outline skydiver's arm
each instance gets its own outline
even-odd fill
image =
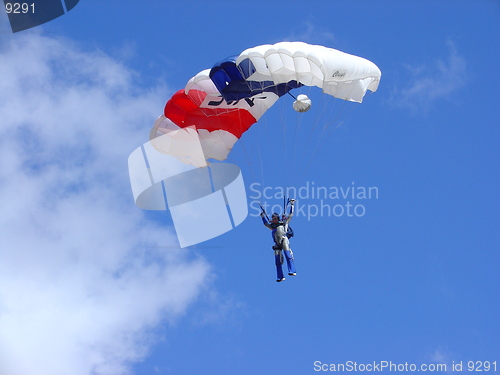
[[[261,218],[263,222],[264,226],[265,226],[271,230],[273,230],[273,228],[267,219],[267,218],[264,213],[261,213]]]
[[[285,225],[289,225],[288,224],[292,218],[294,213],[294,204],[293,202],[290,206],[290,211],[288,217],[286,217],[286,219],[284,223]]]
[[[290,207],[290,211],[288,216],[284,221],[284,225],[285,233],[288,229],[288,226],[293,216],[294,210],[294,206],[295,200],[293,199],[294,200],[290,200],[291,204]]]

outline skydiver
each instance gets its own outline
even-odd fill
[[[260,215],[265,226],[271,230],[272,230],[272,236],[275,243],[272,247],[275,254],[275,262],[277,270],[277,283],[285,280],[282,269],[283,259],[283,255],[282,250],[283,250],[287,263],[288,275],[295,276],[296,274],[294,263],[293,253],[290,247],[289,238],[293,236],[293,232],[289,226],[289,223],[293,215],[295,199],[290,199],[290,211],[288,216],[282,214],[282,219],[280,222],[278,213],[273,213],[270,222],[264,210]]]

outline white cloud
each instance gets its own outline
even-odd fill
[[[134,206],[127,175],[127,156],[146,140],[152,123],[161,110],[166,91],[163,87],[148,91],[134,87],[134,73],[99,51],[84,52],[67,40],[45,37],[31,31],[0,38],[0,374],[16,375],[103,374],[125,374],[130,364],[143,358],[154,339],[154,329],[159,323],[176,321],[196,298],[207,281],[209,266],[204,259],[190,255],[187,250],[166,249],[155,245],[175,245],[177,241],[172,231],[149,220]]]
[[[0,11],[0,37],[4,36],[8,34],[12,34],[11,28],[8,19],[8,17],[7,13],[2,11],[1,13]]]
[[[454,363],[458,363],[459,361],[453,361],[454,354],[449,351],[446,347],[439,346],[429,355],[427,359],[429,364],[434,364],[445,365],[446,371],[448,373],[454,372],[453,367]]]
[[[435,363],[444,363],[448,361],[448,354],[445,354],[445,353],[442,347],[438,347],[430,356],[430,360]]]
[[[323,44],[326,46],[332,45],[336,40],[334,34],[327,28],[321,26],[316,23],[314,18],[309,17],[311,18],[301,21],[293,31],[287,36],[282,39],[290,41],[300,41],[313,44]],[[281,41],[280,39],[275,42]]]
[[[395,87],[389,101],[393,105],[415,111],[428,111],[436,101],[450,98],[451,94],[462,87],[466,82],[466,63],[463,57],[459,55],[452,40],[447,42],[448,52],[446,59],[440,59],[431,64],[414,65],[410,64],[404,66],[410,74],[410,77],[405,85]]]

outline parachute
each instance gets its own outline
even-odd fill
[[[183,88],[172,95],[165,105],[163,114],[158,117],[149,133],[149,140],[130,154],[128,162],[131,187],[135,202],[138,207],[149,210],[170,210],[177,235],[181,247],[190,246],[221,235],[242,223],[248,214],[246,194],[241,171],[237,165],[226,163],[209,163],[208,159],[225,160],[235,144],[252,125],[258,122],[269,108],[292,90],[307,86],[318,86],[324,93],[338,99],[360,103],[368,90],[374,92],[378,89],[381,73],[375,64],[365,59],[322,46],[296,42],[283,42],[272,45],[263,45],[245,50],[239,55],[221,60],[210,69],[203,70],[191,78]],[[313,103],[305,94],[299,94],[293,103],[293,109],[298,112],[307,112]]]
[[[225,160],[236,142],[280,97],[301,86],[318,86],[324,93],[340,99],[361,103],[367,90],[376,91],[380,81],[381,73],[378,67],[369,60],[319,45],[311,45],[301,42],[283,42],[272,45],[263,45],[245,50],[240,55],[227,58],[217,63],[209,70],[204,70],[190,79],[183,90],[177,91],[166,104],[163,115],[157,120],[150,133],[150,140],[181,129],[190,129],[197,131],[202,151],[205,159]],[[292,105],[297,112],[306,112],[311,106],[311,101],[306,95],[300,94]],[[199,159],[176,155],[181,161],[198,166],[205,166]]]

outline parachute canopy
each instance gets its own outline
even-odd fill
[[[166,104],[164,110],[164,115],[158,119],[150,133],[150,139],[171,133],[179,137],[179,129],[194,129],[198,134],[205,159],[213,158],[219,160],[224,160],[236,142],[280,97],[301,86],[317,86],[326,94],[348,101],[361,102],[367,90],[376,91],[380,82],[381,73],[377,66],[369,60],[326,47],[298,42],[282,42],[272,45],[263,45],[245,50],[240,55],[227,58],[217,63],[209,70],[204,70],[190,79],[183,90],[177,91]],[[299,112],[306,112],[311,106],[311,100],[306,95],[299,95],[292,107]],[[193,160],[183,157],[184,162],[198,165]]]

